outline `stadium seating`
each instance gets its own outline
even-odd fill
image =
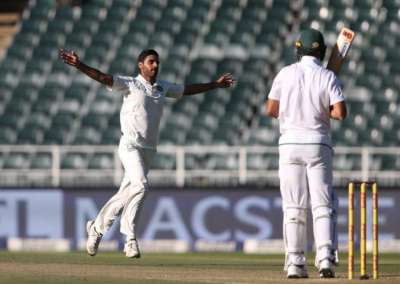
[[[300,29],[312,26],[323,30],[328,45],[332,46],[341,27],[346,24],[357,31],[357,37],[341,76],[349,104],[349,119],[342,124],[332,123],[332,136],[337,146],[371,145],[376,146],[396,145],[400,137],[392,131],[398,128],[400,115],[399,98],[400,57],[397,48],[399,41],[399,1],[345,1],[313,0],[296,1],[250,0],[223,0],[219,1],[197,0],[151,0],[141,1],[119,0],[97,0],[83,1],[81,6],[57,6],[54,0],[31,1],[24,12],[19,30],[0,64],[0,144],[117,144],[119,137],[119,108],[122,99],[118,94],[110,93],[97,83],[79,74],[58,59],[57,48],[74,49],[86,63],[112,74],[135,74],[136,58],[141,49],[148,47],[158,49],[162,60],[160,77],[183,83],[210,81],[225,72],[232,72],[239,81],[232,90],[216,90],[206,94],[167,102],[160,133],[160,144],[188,145],[195,144],[257,145],[276,145],[279,135],[277,122],[265,117],[263,105],[274,75],[282,66],[296,61],[293,42]],[[100,153],[88,158],[78,154],[64,157],[62,163],[65,168],[109,168],[112,163],[111,156]],[[224,164],[217,156],[212,158],[203,157],[189,158],[188,167],[205,166],[212,168],[230,168],[237,165],[235,158],[229,158]],[[3,157],[2,167],[16,167],[32,157],[32,167],[49,167],[49,157],[37,154],[29,158],[19,154],[13,163],[10,158]],[[250,168],[275,168],[276,164],[264,157],[252,157],[248,162]],[[173,157],[158,157],[155,168],[173,169],[176,165]],[[338,168],[350,170],[358,166],[359,162],[344,156],[337,163]],[[376,164],[400,166],[397,159]]]

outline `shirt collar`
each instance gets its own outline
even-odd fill
[[[305,55],[306,56],[302,56],[301,61],[301,62],[306,64],[309,65],[315,64],[320,66],[322,65],[321,61],[317,58],[313,56],[309,56]]]
[[[158,83],[157,79],[153,85],[148,81],[140,74],[138,74],[136,78],[142,83],[147,86],[152,87],[158,84]]]

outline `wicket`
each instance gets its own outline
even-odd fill
[[[378,279],[379,271],[378,262],[379,258],[378,245],[378,196],[377,183],[365,181],[357,182],[349,182],[348,189],[348,279],[353,279],[354,275],[354,254],[355,248],[354,237],[355,233],[354,224],[354,206],[355,202],[354,193],[357,185],[359,185],[360,191],[360,237],[359,235],[360,243],[360,279],[369,279],[366,268],[367,260],[366,251],[367,233],[366,235],[367,227],[367,187],[370,186],[372,193],[372,260],[372,271],[373,279]]]

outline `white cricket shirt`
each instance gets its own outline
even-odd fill
[[[278,144],[317,143],[331,145],[330,132],[330,106],[345,100],[342,92],[341,83],[333,72],[323,67],[317,58],[310,56],[303,56],[301,61],[284,67],[277,75],[273,82],[268,98],[279,101],[279,120],[281,137]]]
[[[165,97],[179,98],[183,95],[184,89],[183,85],[171,83],[166,81],[157,81],[152,85],[140,75],[136,77],[118,76],[113,76],[113,86],[110,90],[120,92],[123,96],[123,102],[120,114],[120,118],[122,137],[128,144],[137,147],[151,149],[156,149],[158,141],[158,137],[159,127],[165,101]]]

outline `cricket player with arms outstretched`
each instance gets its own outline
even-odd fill
[[[120,230],[122,234],[126,235],[125,251],[127,258],[140,258],[140,253],[137,241],[136,226],[141,207],[149,187],[147,176],[151,161],[156,152],[160,120],[162,115],[164,102],[166,97],[179,98],[185,95],[191,95],[209,91],[218,88],[229,88],[235,83],[231,74],[225,74],[221,76],[214,82],[200,84],[182,85],[156,79],[160,65],[158,53],[154,50],[143,50],[138,57],[137,63],[139,74],[135,77],[109,75],[84,64],[75,53],[60,49],[60,57],[67,63],[93,79],[107,86],[110,90],[118,92],[123,96],[123,102],[120,114],[121,130],[122,134],[119,145],[118,151],[125,173],[118,192],[103,206],[95,220],[88,221],[87,226],[88,237],[87,242],[87,253],[92,256],[96,255],[101,238],[109,229],[117,217],[121,215],[121,225]]]
[[[286,252],[285,267],[288,278],[308,278],[305,253],[306,249],[306,225],[307,209],[310,202],[313,218],[313,227],[316,251],[316,264],[321,278],[331,278],[335,276],[333,266],[335,259],[334,255],[336,238],[334,230],[335,222],[335,193],[332,187],[332,164],[333,152],[330,135],[330,119],[343,120],[346,116],[347,112],[340,82],[334,73],[321,65],[326,51],[323,35],[315,29],[307,29],[302,32],[296,43],[298,62],[285,67],[278,73],[273,82],[266,105],[266,111],[269,116],[279,119],[280,128],[279,151],[279,172],[283,211],[283,232]]]

